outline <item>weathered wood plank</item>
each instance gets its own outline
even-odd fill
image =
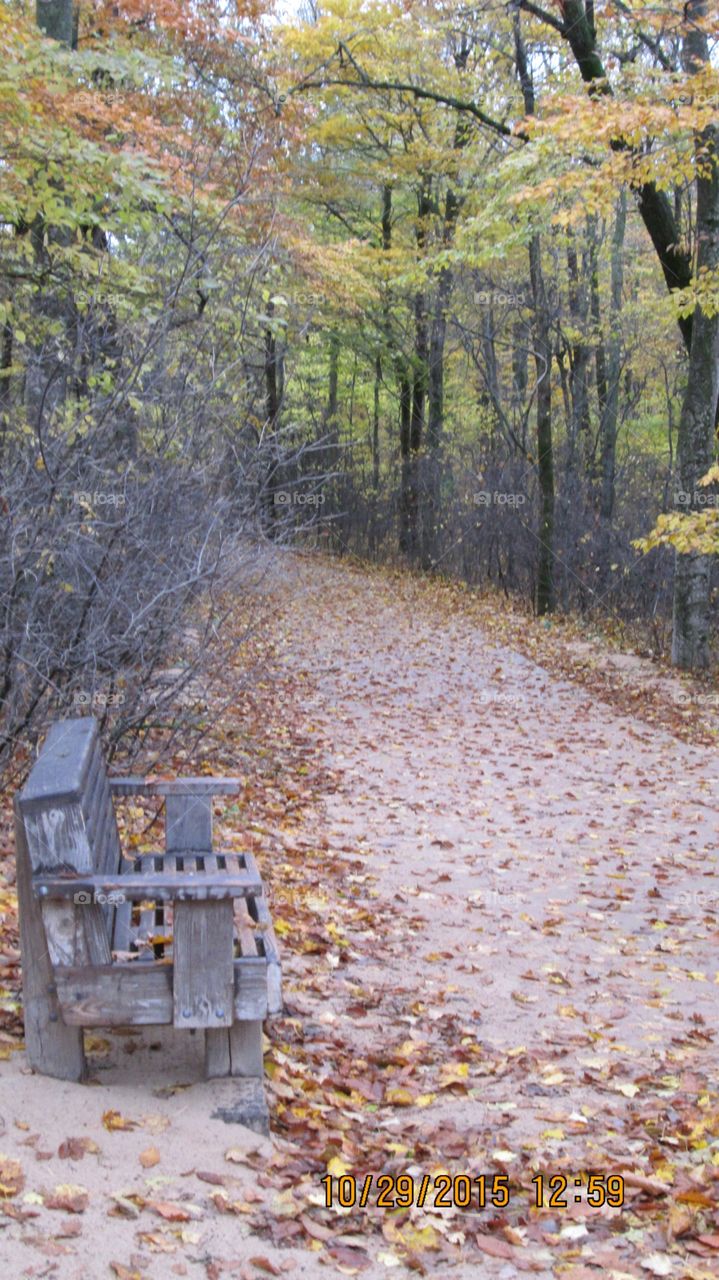
[[[205,1030],[205,1074],[207,1079],[228,1076],[262,1079],[263,1074],[262,1020],[244,1021],[236,1021],[229,1029]]]
[[[230,1040],[230,1029],[224,1028],[209,1029],[205,1030],[205,1056],[204,1060],[205,1078],[210,1079],[224,1077],[231,1075]]]
[[[255,935],[254,924],[247,905],[247,901],[243,899],[237,899],[234,908],[235,923],[239,939],[241,955],[254,957],[259,955]]]
[[[232,1076],[262,1078],[263,1072],[262,1022],[258,1020],[253,1021],[244,1020],[235,1022],[229,1031],[230,1051],[230,1072]]]
[[[112,936],[112,950],[116,952],[129,952],[130,948],[132,923],[132,905],[129,900],[115,908]]]
[[[36,802],[45,803],[50,797],[58,803],[65,801],[79,801],[81,788],[90,764],[94,745],[97,739],[97,722],[91,717],[78,717],[58,721],[50,728],[41,751],[19,796],[21,810],[24,817]]]
[[[187,851],[211,852],[212,848],[212,801],[209,795],[183,795],[169,794],[166,798],[166,851],[176,854]]]
[[[26,1055],[30,1066],[42,1073],[66,1080],[79,1081],[84,1077],[85,1069],[82,1031],[64,1024],[60,1015],[60,1008],[51,961],[47,949],[41,906],[33,894],[31,884],[31,869],[20,807],[17,797],[15,803],[15,833],[17,890],[18,894]]]
[[[53,965],[105,964],[111,961],[110,941],[106,922],[102,907],[91,901],[84,904],[71,901],[48,901],[42,901],[41,907],[47,948]]]
[[[98,968],[61,968],[56,970],[56,984],[65,1022],[71,1026],[106,1026],[161,1025],[172,1022],[172,970],[170,966],[152,961],[148,963],[132,962],[118,963]]]
[[[144,779],[131,777],[109,777],[110,788],[116,795],[129,796],[144,794],[149,796],[198,795],[232,794],[237,792],[242,784],[242,780],[237,778],[205,776],[207,777],[192,777],[161,781],[148,781]]]
[[[82,874],[75,876],[33,876],[33,887],[39,898],[58,899],[73,898],[77,892],[123,895],[128,899],[139,901],[145,899],[187,901],[208,901],[262,894],[262,883],[247,873],[231,876],[221,873],[181,872],[140,874],[133,872],[119,876],[90,875]]]
[[[222,902],[177,902],[174,910],[173,944],[174,1026],[182,1028],[200,1028],[230,1026],[232,1022],[233,976],[233,918],[232,901]]]
[[[46,801],[42,805],[38,802],[28,811],[20,799],[31,863],[35,874],[58,872],[65,869],[80,872],[94,873],[95,865],[93,853],[79,801]]]
[[[57,996],[65,1023],[70,1027],[89,1026],[167,1025],[173,1023],[173,966],[153,960],[147,963],[136,961],[118,962],[105,966],[72,968],[60,966],[54,973]],[[267,995],[264,960],[236,960],[233,967],[234,990],[231,1007],[235,1020],[262,1020],[267,1014]],[[223,1033],[227,1036],[227,1028],[219,1028]],[[38,1062],[38,1069],[45,1070]]]
[[[251,916],[259,925],[260,934],[258,941],[267,965],[268,1009],[269,1014],[280,1014],[283,1009],[281,957],[266,898],[252,895],[247,900],[247,907]]]

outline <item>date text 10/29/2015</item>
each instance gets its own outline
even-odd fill
[[[336,1178],[328,1174],[320,1180],[325,1190],[325,1206],[349,1209],[373,1207],[389,1210],[414,1207],[455,1208],[480,1210],[487,1207],[508,1208],[510,1201],[509,1175],[503,1174],[471,1175],[467,1174],[375,1175],[370,1173],[361,1178],[347,1173]],[[619,1174],[554,1175],[538,1173],[531,1180],[534,1208],[565,1209],[575,1203],[585,1203],[593,1207],[621,1207],[624,1202],[624,1178]]]

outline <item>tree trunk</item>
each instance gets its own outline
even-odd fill
[[[534,306],[534,354],[537,383],[537,465],[540,494],[539,550],[537,578],[536,609],[538,617],[552,612],[555,604],[555,589],[553,555],[555,502],[551,399],[551,347],[549,339],[549,316],[541,258],[541,243],[539,235],[533,235],[529,246],[531,282]]]
[[[609,330],[604,387],[604,394],[600,398],[600,464],[601,480],[600,517],[607,524],[613,516],[615,493],[616,447],[618,422],[619,391],[621,375],[621,319],[624,272],[624,243],[627,208],[627,191],[622,190],[616,206],[611,256],[611,285]]]
[[[429,349],[428,412],[426,447],[423,462],[422,567],[429,570],[433,567],[439,554],[438,547],[440,515],[440,455],[444,408],[444,351],[446,335],[446,312],[452,285],[452,274],[444,267],[440,273],[431,327]]]
[[[693,315],[687,386],[682,406],[678,434],[679,480],[684,499],[682,511],[696,510],[695,496],[698,481],[711,465],[719,386],[719,315],[708,315],[697,305]],[[710,557],[698,554],[677,554],[675,569],[672,662],[685,669],[706,668],[709,662],[710,596]],[[714,273],[719,267],[719,165],[717,161],[719,127],[711,124],[695,141],[696,152],[700,158],[696,181],[696,273]],[[709,63],[709,48],[707,36],[698,24],[708,15],[708,0],[688,0],[684,10],[687,26],[684,42],[685,69],[691,73],[698,72]]]
[[[439,556],[442,453],[442,437],[444,421],[444,356],[447,322],[447,312],[453,284],[453,273],[447,266],[440,268],[430,336],[428,383],[428,413],[426,454],[424,460],[422,540],[422,564],[425,569],[433,568]],[[462,201],[454,187],[449,185],[446,195],[442,242],[445,248],[452,244]],[[460,114],[455,127],[453,150],[459,153],[466,145],[472,135],[467,120]],[[455,64],[460,71],[465,68],[470,46],[463,43],[455,54]],[[456,172],[452,178],[459,180]]]
[[[279,451],[274,438],[279,417],[280,403],[278,390],[277,345],[275,336],[271,328],[267,326],[264,337],[265,420],[265,429],[270,449],[270,457],[263,486],[263,507],[266,529],[271,537],[275,535],[275,525],[283,504],[277,501],[280,491],[277,481],[280,462]],[[273,306],[271,300],[268,304],[268,313],[272,314]]]
[[[589,436],[590,432],[589,415],[588,378],[590,359],[590,348],[584,340],[574,337],[569,349],[571,416],[568,424],[570,444],[570,456],[574,460],[575,450],[579,452],[586,469],[590,455]],[[572,232],[568,231],[567,257],[569,288],[569,311],[572,327],[575,333],[586,334],[587,314],[587,303],[586,292],[581,281],[577,254]]]
[[[537,387],[537,467],[540,496],[539,550],[537,580],[536,609],[538,617],[552,612],[555,602],[554,563],[553,551],[555,506],[551,395],[551,365],[550,318],[541,257],[541,240],[539,234],[533,234],[529,246],[530,277],[533,301],[533,340]],[[522,91],[526,115],[533,115],[535,110],[534,88],[522,35],[519,8],[513,9],[513,22],[516,68]]]
[[[412,404],[412,392],[409,378],[401,373],[399,381],[400,417],[400,486],[399,509],[399,548],[401,553],[408,554],[411,546],[411,515],[408,502],[411,478],[410,443],[410,431]]]
[[[36,18],[37,24],[46,36],[70,47],[76,47],[75,5],[72,0],[36,0]]]
[[[326,476],[336,470],[338,445],[338,387],[340,342],[338,334],[332,331],[329,341],[328,397],[322,425],[322,444],[320,469]]]
[[[411,561],[417,560],[420,542],[420,453],[423,443],[428,382],[428,334],[426,289],[417,289],[414,301],[414,319],[415,335],[413,359],[413,374],[409,434],[409,447],[405,465],[402,472],[403,496],[402,504],[405,512],[405,545],[403,549]],[[430,181],[424,178],[418,196],[418,219],[416,236],[418,255],[422,255],[426,244],[427,220],[430,210]]]

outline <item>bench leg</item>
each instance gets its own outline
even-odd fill
[[[82,1028],[64,1025],[54,985],[52,965],[49,958],[40,902],[32,893],[30,865],[25,842],[23,823],[18,814],[15,821],[17,876],[22,965],[22,977],[26,1054],[30,1066],[43,1074],[70,1081],[81,1081],[85,1074],[85,1064]]]
[[[205,1069],[207,1078],[230,1076],[263,1078],[262,1021],[257,1021],[237,1021],[228,1029],[208,1029],[205,1033]]]

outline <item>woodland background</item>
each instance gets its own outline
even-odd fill
[[[495,587],[541,614],[567,610],[618,632],[626,642],[699,672],[713,664],[717,614],[715,425],[719,382],[719,172],[716,159],[719,18],[708,0],[673,3],[509,0],[476,4],[340,0],[293,9],[255,1],[0,3],[0,689],[3,760],[52,715],[80,706],[100,715],[111,745],[141,737],[149,724],[182,721],[183,689],[222,630],[227,587],[248,585],[257,541],[302,542]]]

